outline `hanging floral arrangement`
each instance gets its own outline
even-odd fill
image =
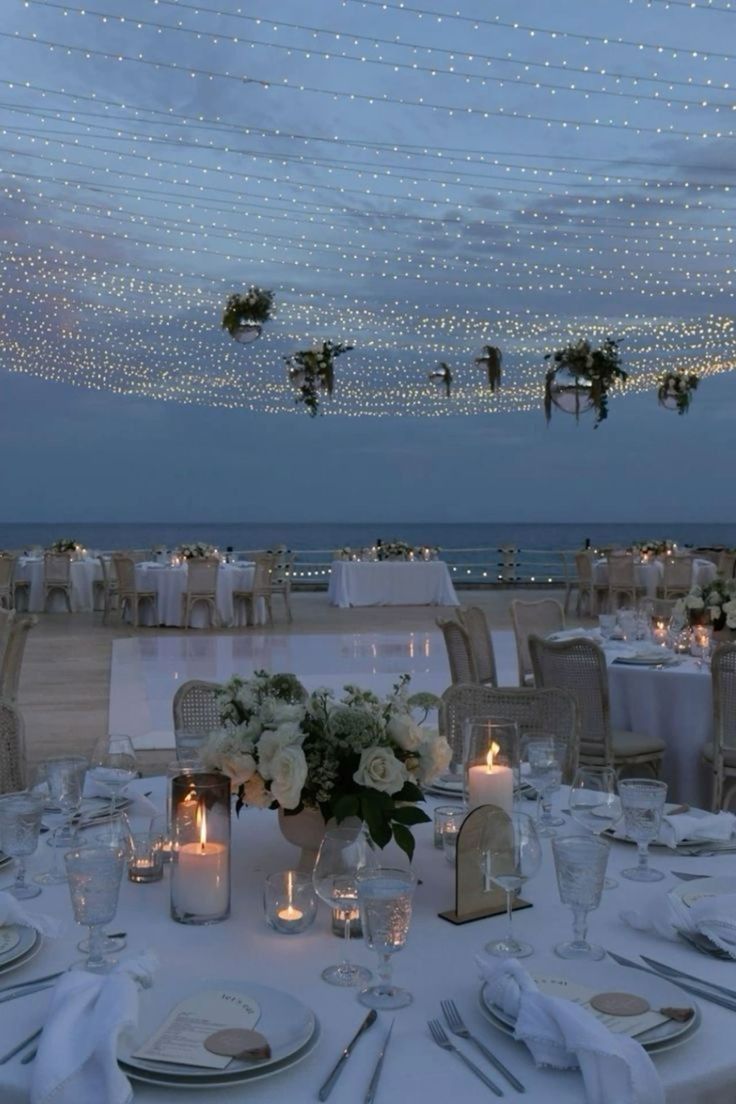
[[[440,362],[437,368],[427,374],[430,381],[440,383],[444,388],[447,399],[451,397],[451,390],[454,377],[450,368],[446,362]]]
[[[494,393],[500,388],[502,371],[501,372],[502,358],[502,352],[498,347],[487,345],[483,347],[482,355],[474,360],[476,364],[481,364],[486,366],[488,384],[491,392]]]
[[[596,413],[595,428],[608,417],[608,394],[618,381],[625,382],[628,376],[621,366],[620,342],[608,337],[601,348],[594,349],[588,341],[580,339],[576,344],[545,355],[545,360],[551,360],[552,364],[546,373],[544,405],[546,420],[550,422],[553,405],[564,412],[574,414],[577,420],[580,414],[594,408]]]
[[[693,393],[697,388],[699,383],[699,377],[694,374],[688,374],[681,372],[667,372],[660,382],[658,389],[658,399],[660,404],[667,409],[676,409],[679,415],[684,415],[688,411],[692,401]]]
[[[223,329],[227,330],[231,337],[240,343],[248,343],[257,339],[262,331],[262,325],[272,317],[274,292],[252,285],[245,294],[235,293],[229,296],[223,312],[221,324]]]
[[[296,401],[304,404],[310,416],[314,417],[319,413],[320,401],[320,391],[332,395],[334,387],[334,360],[341,354],[352,350],[354,346],[324,340],[318,347],[306,350],[300,350],[283,358],[289,370],[289,380],[298,390]]]

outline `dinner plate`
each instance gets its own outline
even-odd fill
[[[653,666],[657,667],[678,665],[680,661],[676,656],[662,652],[662,654],[645,652],[647,653],[635,653],[628,655],[621,655],[616,657],[612,662],[619,665],[642,666],[646,667]]]
[[[678,885],[670,891],[670,895],[677,897],[689,908],[696,900],[705,897],[711,897],[732,894],[736,894],[736,877],[732,876],[703,877],[694,882],[686,882]]]
[[[148,1079],[154,1078],[157,1083],[202,1085],[238,1082],[266,1075],[273,1067],[285,1068],[282,1064],[311,1049],[317,1029],[317,1018],[308,1007],[290,994],[252,982],[229,979],[198,979],[182,977],[166,979],[141,995],[139,1023],[133,1035],[121,1041],[118,1050],[118,1060],[133,1077],[132,1070]],[[179,1002],[197,993],[218,989],[238,991],[254,999],[260,1005],[260,1015],[255,1027],[268,1038],[272,1056],[256,1065],[235,1059],[222,1071],[136,1057],[134,1052],[150,1038]]]
[[[18,925],[17,929],[19,937],[16,943],[4,953],[0,954],[0,975],[22,966],[40,951],[43,942],[42,937],[34,928]]]
[[[674,848],[656,839],[650,843],[650,847],[663,848],[671,852],[676,851],[681,848],[688,850],[695,845],[701,845],[705,847],[710,843],[716,844],[724,842],[720,840],[710,840],[704,837],[698,836],[679,841]],[[618,825],[604,829],[601,835],[617,841],[632,844],[637,843],[626,834],[621,820]],[[683,806],[678,803],[666,803],[664,807],[664,815],[672,814],[676,810],[683,810]],[[699,813],[704,817],[712,815],[706,811],[695,808],[687,808],[687,812],[691,815],[697,817]]]

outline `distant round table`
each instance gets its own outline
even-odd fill
[[[187,564],[176,566],[143,561],[135,566],[136,586],[141,591],[154,591],[157,596],[157,617],[154,618],[151,603],[141,603],[140,622],[148,626],[159,625],[173,627],[182,627],[183,602],[187,581]],[[222,563],[218,570],[216,594],[216,603],[221,625],[227,627],[246,624],[245,615],[245,603],[239,603],[236,610],[233,598],[233,591],[248,590],[252,586],[255,572],[255,564],[247,560],[232,564]],[[191,614],[190,627],[201,628],[209,626],[208,612],[202,602],[195,604]],[[266,620],[266,609],[264,599],[258,599],[254,613],[256,624],[264,624]]]
[[[635,578],[637,586],[645,589],[647,597],[654,599],[657,597],[657,590],[662,584],[664,573],[664,565],[658,558],[644,563],[635,564]],[[693,559],[691,585],[703,586],[715,578],[717,571],[716,567],[711,561],[700,559]],[[593,569],[593,586],[603,588],[608,586],[608,565],[606,559],[599,559],[594,562]]]
[[[446,563],[442,561],[338,561],[332,561],[328,595],[330,604],[343,608],[358,606],[414,605],[458,606],[459,602]]]
[[[28,612],[68,612],[63,594],[58,591],[52,592],[48,606],[44,609],[44,560],[42,556],[22,556],[17,559],[15,570],[15,580],[29,583],[27,608]],[[72,559],[70,566],[71,598],[72,612],[92,612],[94,608],[94,584],[103,582],[102,566],[97,558],[90,557],[82,559]],[[20,587],[17,592],[20,599],[19,608],[22,607],[24,587]]]

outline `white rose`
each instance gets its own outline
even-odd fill
[[[685,598],[685,608],[692,610],[700,610],[704,609],[704,600],[696,594],[692,593]]]
[[[255,773],[244,785],[244,800],[246,804],[261,808],[268,808],[272,802],[272,798],[265,786],[263,779],[259,773]]]
[[[719,620],[722,615],[721,607],[716,605],[709,608],[709,613],[711,621],[715,621]]]
[[[272,723],[278,726],[288,722],[300,722],[303,718],[305,714],[305,709],[303,705],[297,703],[293,704],[273,699],[263,703],[262,716],[265,723]]]
[[[221,757],[219,765],[221,770],[230,778],[235,788],[248,781],[256,770],[256,762],[254,756],[249,753],[239,753],[235,751],[231,751]]]
[[[267,780],[272,779],[273,761],[276,755],[284,748],[291,745],[300,744],[304,736],[298,724],[294,722],[289,722],[279,726],[277,729],[264,732],[258,744],[258,758],[260,774]]]
[[[726,624],[728,628],[732,629],[736,629],[736,611],[728,613],[726,620]]]
[[[722,608],[724,613],[728,615],[731,614],[736,613],[736,600],[732,599],[724,603]]]
[[[290,745],[283,748],[274,756],[271,766],[272,771],[271,794],[278,802],[281,807],[287,809],[294,809],[299,805],[301,798],[301,792],[307,777],[308,770],[306,759],[301,747]]]
[[[420,763],[418,773],[418,779],[421,784],[428,784],[447,770],[452,758],[452,750],[446,738],[432,732],[419,748]]]
[[[398,793],[402,788],[407,778],[407,773],[403,764],[388,747],[372,747],[362,751],[358,769],[353,776],[354,781],[359,785],[375,789],[390,794]]]
[[[424,735],[419,727],[408,714],[395,714],[389,720],[386,727],[387,734],[400,748],[406,751],[415,751],[422,742]]]

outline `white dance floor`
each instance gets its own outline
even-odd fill
[[[399,632],[336,634],[261,634],[250,632],[239,635],[145,635],[114,641],[112,655],[109,732],[129,734],[138,750],[174,748],[172,700],[178,686],[192,678],[223,682],[235,673],[246,677],[256,670],[295,673],[309,691],[324,685],[336,691],[351,682],[381,694],[389,691],[400,673],[411,674],[410,692],[428,690],[440,695],[450,683],[444,643],[440,631]],[[510,632],[493,633],[500,684],[514,684],[517,680],[513,638]]]

